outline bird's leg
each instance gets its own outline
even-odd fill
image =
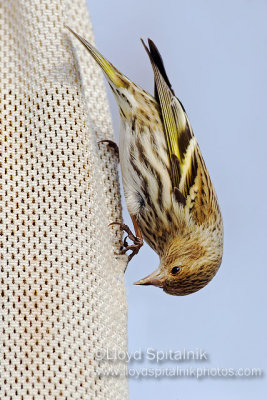
[[[135,236],[132,232],[128,226],[128,225],[122,223],[116,222],[111,223],[110,225],[119,225],[121,230],[125,231],[127,233],[127,237],[125,238],[123,243],[124,247],[121,251],[122,254],[125,254],[129,249],[133,252],[129,255],[128,259],[128,263],[133,257],[133,256],[137,254],[142,246],[143,246],[143,239],[140,227],[135,216],[131,215],[131,217],[133,224],[135,232]],[[128,237],[133,243],[132,245],[128,245],[127,241],[126,240]]]
[[[109,146],[113,148],[116,155],[119,161],[119,148],[117,144],[113,141],[108,139],[105,139],[103,140],[98,141],[98,143],[107,143],[108,145]]]

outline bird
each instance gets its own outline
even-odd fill
[[[184,107],[175,94],[166,72],[162,57],[153,41],[149,38],[147,44],[141,39],[143,45],[151,63],[154,75],[154,97],[134,83],[102,56],[96,48],[69,27],[65,26],[84,46],[101,68],[115,97],[119,109],[121,124],[119,139],[119,156],[123,186],[127,208],[131,217],[135,233],[125,224],[115,221],[127,235],[122,252],[132,251],[128,260],[137,254],[145,241],[158,255],[160,260],[159,267],[151,274],[135,283],[139,285],[151,285],[161,288],[167,294],[181,296],[192,294],[207,285],[216,274],[222,262],[223,248],[223,222],[217,196],[198,144]],[[133,241],[128,246],[127,238]]]

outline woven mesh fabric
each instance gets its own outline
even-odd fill
[[[108,227],[108,223],[121,219],[121,212],[116,160],[113,150],[98,140],[113,137],[111,122],[102,75],[94,61],[62,25],[67,24],[89,40],[94,41],[85,0],[0,0],[0,113],[0,236],[1,292],[1,378],[0,399],[127,399],[127,379],[99,377],[97,372],[102,365],[96,355],[99,349],[126,350],[127,311],[124,284],[125,257],[114,255],[122,236],[115,228]]]

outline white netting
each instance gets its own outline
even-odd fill
[[[0,196],[1,332],[1,378],[0,399],[127,399],[127,378],[99,378],[96,373],[101,363],[95,356],[98,349],[126,350],[127,309],[126,305],[123,274],[126,258],[113,256],[121,238],[120,233],[107,225],[112,221],[121,219],[121,214],[116,157],[106,144],[97,144],[98,139],[112,138],[111,121],[101,72],[92,59],[62,25],[66,23],[93,43],[93,34],[84,0],[0,0],[0,131]]]

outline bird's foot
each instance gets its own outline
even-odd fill
[[[123,245],[121,249],[121,254],[125,254],[129,249],[133,252],[128,256],[128,262],[138,253],[140,249],[143,245],[143,238],[138,236],[135,236],[127,225],[122,223],[116,222],[114,222],[109,225],[119,225],[121,230],[126,232],[127,236],[124,238]],[[130,245],[128,245],[127,238],[128,238],[134,243]]]
[[[113,149],[119,161],[119,148],[117,144],[113,141],[108,139],[106,139],[98,141],[98,143],[107,143],[109,147],[113,148]]]

